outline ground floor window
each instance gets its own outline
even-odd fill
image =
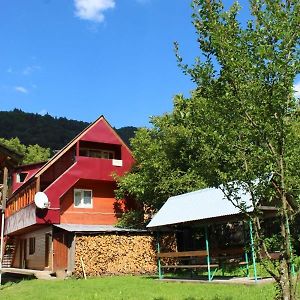
[[[92,198],[92,190],[78,189],[74,189],[74,207],[79,208],[91,208],[93,207]]]
[[[29,255],[33,255],[35,252],[35,237],[31,237],[30,239],[29,237]]]

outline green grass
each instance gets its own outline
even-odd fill
[[[6,283],[0,290],[0,300],[32,300],[36,299],[47,300],[68,299],[72,300],[113,299],[165,300],[174,300],[178,299],[189,300],[232,300],[237,299],[258,300],[265,299],[263,300],[273,299],[275,292],[274,286],[270,284],[252,286],[225,284],[180,283],[176,282],[161,282],[149,277],[119,276],[110,277],[96,278],[85,280],[78,280],[74,279],[47,281],[41,280],[24,280],[18,283]]]

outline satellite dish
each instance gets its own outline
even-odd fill
[[[34,197],[34,201],[36,206],[41,209],[44,209],[49,207],[49,201],[47,195],[43,192],[37,192]]]

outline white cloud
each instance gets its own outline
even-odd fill
[[[15,88],[15,92],[16,91],[20,93],[27,94],[28,92],[28,91],[25,87],[21,86],[16,86]]]
[[[294,89],[294,93],[295,97],[300,97],[300,81],[296,83],[295,82]]]
[[[75,8],[76,8],[75,15],[82,19],[100,23],[104,21],[104,16],[103,12],[108,9],[116,7],[115,6],[115,0],[74,0]]]

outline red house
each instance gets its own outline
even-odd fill
[[[11,260],[6,267],[23,268],[39,270],[48,270],[52,272],[72,270],[74,251],[72,246],[75,231],[97,231],[101,228],[113,230],[118,218],[124,210],[129,209],[135,205],[130,200],[116,201],[114,193],[116,186],[114,174],[121,175],[130,170],[134,160],[129,149],[102,115],[70,142],[46,163],[21,166],[15,169],[12,179],[12,185],[13,193],[7,202],[5,234],[9,237]],[[42,192],[47,195],[49,202],[49,207],[41,209],[35,205],[34,198],[37,192]]]

